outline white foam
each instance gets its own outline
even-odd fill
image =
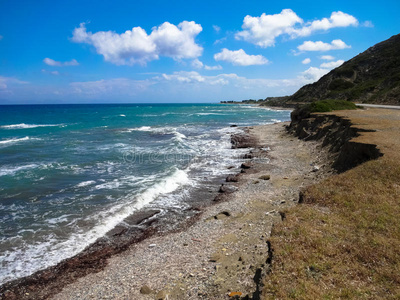
[[[96,181],[91,180],[89,181],[85,181],[80,183],[75,186],[77,187],[83,187],[91,185],[96,183]]]
[[[41,127],[64,127],[67,125],[63,124],[29,124],[22,123],[18,124],[6,125],[0,126],[0,128],[9,129],[27,129]]]
[[[126,117],[126,115],[122,114],[118,115],[121,117]]]
[[[13,175],[19,171],[24,170],[36,168],[40,165],[34,164],[29,164],[27,165],[18,166],[4,167],[0,168],[0,176],[11,175]]]
[[[31,139],[31,138],[27,136],[23,138],[14,138],[6,140],[4,140],[0,141],[0,144],[4,144],[15,143],[23,141],[26,141]]]

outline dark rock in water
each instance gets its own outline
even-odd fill
[[[107,233],[106,235],[112,237],[119,236],[125,233],[128,229],[127,227],[120,225],[118,225],[112,229],[108,232]]]
[[[233,166],[228,166],[227,169],[232,169],[236,167]]]
[[[241,158],[246,159],[252,159],[253,157],[253,155],[249,153],[247,154],[246,154]]]
[[[242,163],[241,166],[242,169],[250,169],[251,167],[251,163]]]
[[[257,143],[255,138],[249,134],[245,134],[241,133],[239,134],[235,134],[231,135],[231,139],[232,149],[242,148],[246,148],[255,147]]]
[[[144,221],[152,217],[161,212],[162,211],[158,210],[150,209],[151,210],[146,210],[140,211],[124,219],[124,222],[130,225],[138,225]]]
[[[238,182],[238,175],[228,175],[226,178],[226,182]]]
[[[238,127],[238,125],[234,124],[229,127]]]

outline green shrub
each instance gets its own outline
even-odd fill
[[[329,100],[324,100],[313,102],[309,104],[308,104],[310,112],[310,113],[317,112],[328,112],[336,110],[352,110],[356,109],[356,105],[353,103],[349,101],[344,100],[340,100],[328,99]]]

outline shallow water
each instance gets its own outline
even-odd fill
[[[241,126],[264,124],[289,120],[289,111],[274,111],[246,105],[192,104],[159,104],[143,105],[131,104],[127,105],[49,105],[27,106],[0,106],[0,284],[29,274],[52,265],[81,251],[132,213],[145,206],[164,208],[184,209],[188,205],[183,199],[188,192],[203,182],[228,173],[227,167],[239,163],[235,159],[242,151],[230,149],[230,134],[241,129],[229,127],[233,124]]]

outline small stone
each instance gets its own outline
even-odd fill
[[[156,296],[156,299],[158,300],[162,300],[166,299],[167,295],[167,292],[162,290],[158,292]]]
[[[156,244],[151,244],[150,243],[149,248],[153,248],[156,247]]]
[[[263,175],[259,177],[259,179],[264,180],[270,180],[271,176],[270,178],[270,175]]]
[[[153,290],[149,287],[146,285],[145,285],[140,288],[140,292],[141,294],[145,294],[145,295],[153,293]]]
[[[313,165],[313,170],[311,171],[315,172],[319,171],[320,167],[315,165],[314,167]]]

